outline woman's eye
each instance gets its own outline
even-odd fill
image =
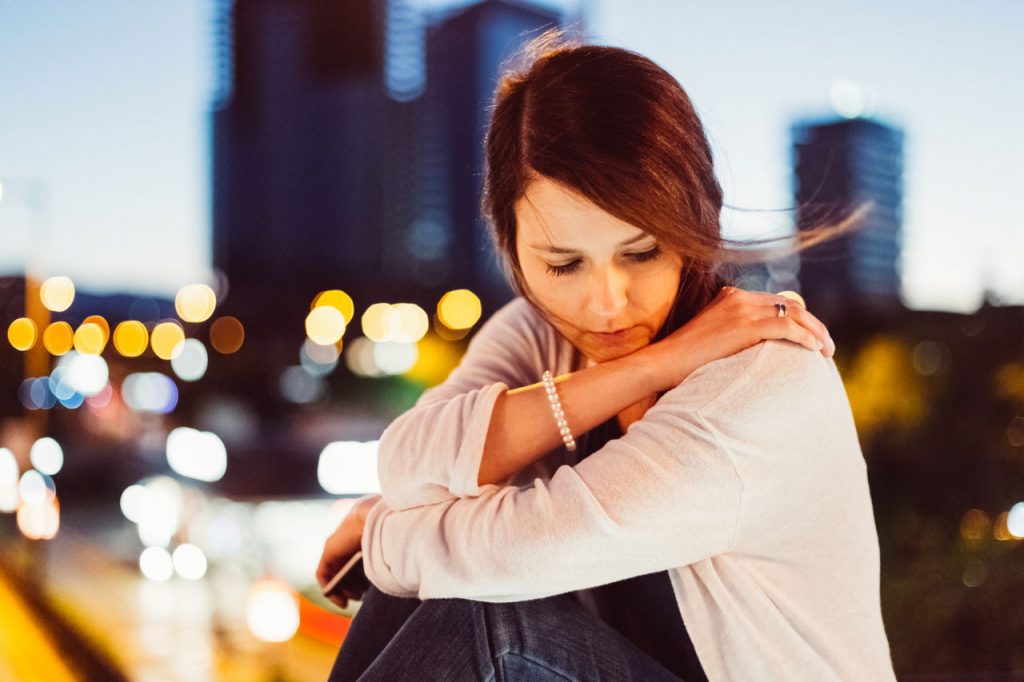
[[[582,261],[576,260],[564,265],[547,265],[547,271],[555,276],[569,274],[577,269]]]
[[[567,264],[561,265],[547,265],[547,271],[551,274],[557,276],[569,274],[576,271],[581,266],[581,261],[577,259]],[[660,254],[660,247],[657,246],[647,251],[638,253],[627,254],[629,258],[636,262],[646,262],[657,258]]]
[[[635,262],[643,262],[655,259],[660,255],[660,247],[655,247],[645,252],[630,254],[629,255]]]

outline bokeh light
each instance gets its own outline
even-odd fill
[[[187,580],[201,580],[206,573],[208,563],[205,554],[196,544],[185,543],[175,548],[172,557],[173,566],[176,573]]]
[[[124,357],[138,357],[145,351],[149,344],[149,332],[142,322],[134,320],[128,320],[118,324],[114,330],[113,341],[116,350]]]
[[[368,307],[361,317],[361,323],[363,334],[372,341],[387,341],[392,339],[398,331],[400,324],[400,319],[397,313],[389,303],[375,303]]]
[[[146,492],[145,486],[138,484],[132,484],[126,488],[122,493],[119,500],[120,508],[125,518],[134,523],[138,523],[140,516],[142,500]]]
[[[8,325],[7,336],[8,340],[12,347],[19,351],[26,351],[30,349],[35,345],[38,335],[38,330],[34,321],[29,318],[22,317],[15,320]]]
[[[97,394],[106,386],[109,378],[109,368],[104,358],[98,355],[86,355],[73,350],[61,358],[51,375],[51,379],[58,377],[56,387],[50,387],[61,401],[71,400],[72,396],[66,393],[67,390],[80,394],[84,397]]]
[[[397,327],[394,331],[394,336],[389,340],[405,343],[416,343],[426,334],[430,326],[429,316],[420,306],[410,303],[398,303],[391,307],[397,317]]]
[[[50,498],[55,497],[56,493],[52,478],[34,469],[29,469],[22,474],[18,484],[19,496],[24,503],[31,505],[41,504]]]
[[[211,317],[216,307],[217,302],[216,295],[211,287],[205,284],[191,284],[183,287],[179,290],[175,298],[175,309],[181,319],[187,322],[196,323],[203,322]]]
[[[16,511],[20,500],[18,492],[19,470],[16,458],[11,450],[0,446],[0,512],[7,513]]]
[[[214,482],[220,480],[226,472],[227,460],[226,449],[221,439],[212,432],[202,431],[189,427],[177,427],[168,434],[166,445],[166,456],[168,464],[172,470],[182,476],[206,482]]]
[[[299,621],[299,612],[297,595],[292,587],[283,581],[275,578],[267,578],[255,582],[250,588],[246,609],[246,622],[251,632],[257,639],[267,642],[283,642],[288,640],[298,631]]]
[[[327,306],[335,308],[343,315],[346,325],[350,323],[354,316],[354,304],[352,298],[345,292],[341,290],[328,290],[319,293],[314,299],[311,305],[311,310],[317,307],[323,306]]]
[[[55,312],[61,312],[68,309],[74,301],[75,295],[75,287],[71,279],[65,276],[57,276],[49,278],[43,282],[40,288],[40,297],[43,304],[48,310]]]
[[[327,345],[335,343],[341,339],[346,329],[346,322],[342,313],[336,308],[329,306],[318,306],[309,312],[305,320],[305,328],[307,336],[316,343],[322,345]]]
[[[1013,505],[1007,515],[1007,529],[1009,533],[1016,538],[1020,539],[1024,538],[1024,502],[1019,502]]]
[[[373,360],[379,371],[385,374],[396,375],[405,373],[415,365],[418,357],[418,349],[415,343],[392,342],[375,343],[373,349]]]
[[[169,476],[157,476],[143,482],[144,492],[138,497],[137,529],[140,540],[146,546],[167,547],[179,527],[184,503],[183,492],[179,483]]]
[[[51,476],[55,475],[63,468],[64,458],[63,449],[57,441],[51,437],[42,437],[34,442],[30,450],[30,460],[33,467],[41,473]]]
[[[169,580],[174,573],[172,557],[163,547],[153,546],[149,546],[142,551],[139,561],[139,566],[142,573],[147,579],[154,581],[161,582]]]
[[[467,289],[458,289],[447,292],[440,300],[437,307],[437,315],[441,322],[446,326],[452,329],[458,330],[471,328],[480,318],[482,313],[482,308],[480,300],[473,292]]]
[[[122,396],[126,404],[132,409],[138,412],[164,414],[173,411],[177,404],[178,398],[178,391],[174,381],[165,375],[153,372],[135,373],[126,376],[122,384]]]
[[[237,352],[243,345],[245,336],[244,327],[238,319],[232,316],[226,316],[215,319],[210,327],[209,336],[212,347],[218,352],[225,355]]]
[[[58,499],[54,496],[32,503],[24,500],[17,509],[17,524],[20,531],[26,538],[33,540],[47,540],[55,537],[59,529],[59,504]]]
[[[182,381],[197,381],[205,375],[208,367],[208,354],[204,345],[198,339],[190,338],[180,342],[178,347],[172,352],[171,365],[174,372]]]
[[[86,354],[97,355],[101,354],[105,346],[106,340],[103,328],[99,324],[92,322],[84,322],[75,332],[73,338],[73,346],[79,353]]]
[[[319,457],[317,473],[319,483],[326,492],[337,495],[379,493],[380,487],[377,469],[379,441],[362,442],[356,441],[336,441],[328,444],[322,451]]]
[[[175,356],[175,352],[182,348],[179,344],[184,340],[185,336],[183,328],[176,321],[163,321],[155,326],[150,336],[150,344],[155,354],[160,358],[164,360],[170,360]]]
[[[74,335],[72,327],[69,323],[62,321],[50,323],[43,332],[43,345],[49,353],[55,356],[60,356],[69,352],[73,345],[73,339]]]

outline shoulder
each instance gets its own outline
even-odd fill
[[[532,349],[541,352],[556,341],[557,332],[531,303],[521,296],[517,296],[500,307],[490,315],[470,340],[470,346],[485,346],[492,349],[500,348],[517,347],[523,350]]]
[[[742,351],[702,366],[664,396],[670,402],[687,405],[689,409],[705,415],[733,414],[739,416],[767,412],[786,419],[789,411],[806,409],[808,402],[824,396],[835,396],[835,390],[842,387],[834,361],[791,341],[774,339],[760,342]]]
[[[475,336],[483,334],[485,330],[506,332],[527,333],[533,330],[539,329],[547,323],[529,302],[521,296],[517,296],[501,306],[487,318]]]

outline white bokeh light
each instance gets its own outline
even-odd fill
[[[63,450],[58,442],[50,437],[43,437],[34,442],[30,450],[30,460],[34,468],[44,474],[52,476],[57,474],[63,466],[64,460]]]
[[[227,464],[227,454],[223,441],[214,433],[187,427],[179,427],[172,430],[168,435],[166,443],[166,453],[167,461],[171,469],[180,475],[206,482],[214,482],[219,480],[225,475]]]
[[[172,559],[170,554],[163,547],[150,546],[143,550],[140,556],[139,562],[140,570],[147,579],[159,582],[167,581],[172,577],[174,570]]]
[[[379,441],[362,442],[358,441],[335,441],[325,446],[319,457],[317,474],[319,483],[324,490],[332,494],[357,494],[380,493],[380,485],[377,470]]]

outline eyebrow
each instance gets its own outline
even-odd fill
[[[529,246],[534,249],[559,254],[571,254],[580,252],[582,250],[541,244],[530,244]],[[620,243],[620,247],[627,246],[652,236],[645,232],[641,233]]]

